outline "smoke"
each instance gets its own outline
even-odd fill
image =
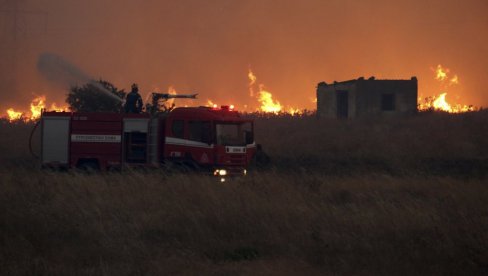
[[[45,95],[50,102],[63,102],[68,86],[84,84],[101,78],[127,90],[133,82],[138,84],[142,95],[158,89],[164,91],[171,86],[179,92],[198,91],[201,100],[193,104],[204,104],[207,98],[218,104],[234,104],[239,109],[245,104],[251,107],[260,104],[249,96],[248,73],[249,64],[258,78],[282,105],[313,109],[317,83],[347,80],[353,78],[374,76],[379,79],[409,79],[416,75],[419,80],[419,94],[426,96],[437,95],[441,92],[430,68],[442,64],[459,74],[460,85],[450,92],[449,97],[459,97],[462,104],[488,105],[488,95],[486,91],[486,72],[488,68],[488,0],[411,0],[407,1],[375,0],[252,0],[240,1],[218,0],[205,1],[193,0],[170,1],[154,0],[91,0],[77,1],[55,0],[24,0],[19,5],[21,10],[46,12],[46,16],[24,13],[18,14],[19,25],[17,33],[11,28],[15,18],[9,12],[0,21],[0,114],[10,107],[24,108],[35,95]],[[43,26],[44,32],[32,32],[38,26]]]
[[[50,53],[41,53],[37,63],[37,68],[39,72],[46,80],[55,85],[61,86],[63,88],[69,88],[75,86],[83,85],[89,83],[95,86],[100,91],[119,101],[123,101],[124,100],[118,97],[102,86],[102,85],[80,69],[60,56]]]

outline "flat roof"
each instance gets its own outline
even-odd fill
[[[343,81],[337,82],[339,81],[335,81],[331,83],[321,82],[317,85],[326,85],[343,84],[347,84],[365,81],[369,82],[378,81],[389,81],[387,82],[394,81],[417,81],[417,77],[415,76],[413,76],[409,79],[376,79],[374,76],[367,79],[363,77],[360,77],[356,79],[354,79]]]

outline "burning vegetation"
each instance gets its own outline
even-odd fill
[[[439,83],[441,91],[441,94],[427,97],[422,101],[422,97],[419,97],[418,102],[419,102],[418,107],[419,111],[442,111],[450,113],[460,113],[474,111],[480,109],[472,105],[452,104],[448,103],[446,99],[447,94],[449,89],[459,84],[459,78],[457,74],[450,76],[450,69],[446,68],[439,64],[435,69],[432,69],[435,74],[435,78]]]
[[[299,108],[289,107],[285,107],[277,100],[273,98],[273,94],[265,89],[264,83],[257,85],[258,91],[257,95],[255,95],[254,91],[256,87],[257,78],[250,68],[249,70],[248,76],[249,80],[249,94],[251,98],[256,98],[260,106],[255,111],[266,113],[272,113],[276,114],[281,113],[288,113],[292,115],[298,114],[302,112]]]
[[[261,83],[257,83],[257,77],[253,71],[250,68],[247,75],[249,81],[248,85],[249,93],[249,98],[254,101],[254,102],[249,105],[243,105],[243,112],[254,112],[268,114],[286,114],[295,115],[304,114],[305,111],[295,107],[287,106],[282,105],[276,98],[273,98],[273,95],[270,91],[266,90],[265,85]],[[206,106],[211,107],[218,107],[215,101],[207,98]],[[311,101],[316,103],[316,98]]]
[[[258,110],[258,111],[270,113],[279,113],[282,109],[281,104],[277,101],[273,100],[272,94],[264,89],[264,84],[259,84],[258,89],[257,100],[261,105]],[[257,78],[250,68],[249,70],[248,76],[249,80],[249,89],[250,93],[249,94],[251,98],[255,97],[254,89],[255,89]]]
[[[60,106],[54,102],[49,106],[46,105],[46,96],[41,95],[36,97],[31,101],[29,111],[23,111],[15,110],[14,108],[10,108],[6,110],[7,115],[6,119],[10,122],[21,121],[28,122],[35,121],[40,118],[43,109],[47,109],[60,112],[63,111],[67,111],[70,109],[66,106]]]

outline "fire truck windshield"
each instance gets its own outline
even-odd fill
[[[243,146],[247,144],[251,144],[254,142],[252,130],[252,124],[249,122],[244,122],[240,123],[216,123],[216,130],[217,144],[221,145],[234,146]]]

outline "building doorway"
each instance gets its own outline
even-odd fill
[[[336,97],[337,101],[337,117],[340,118],[348,118],[348,91],[346,90],[338,90],[337,93]]]

